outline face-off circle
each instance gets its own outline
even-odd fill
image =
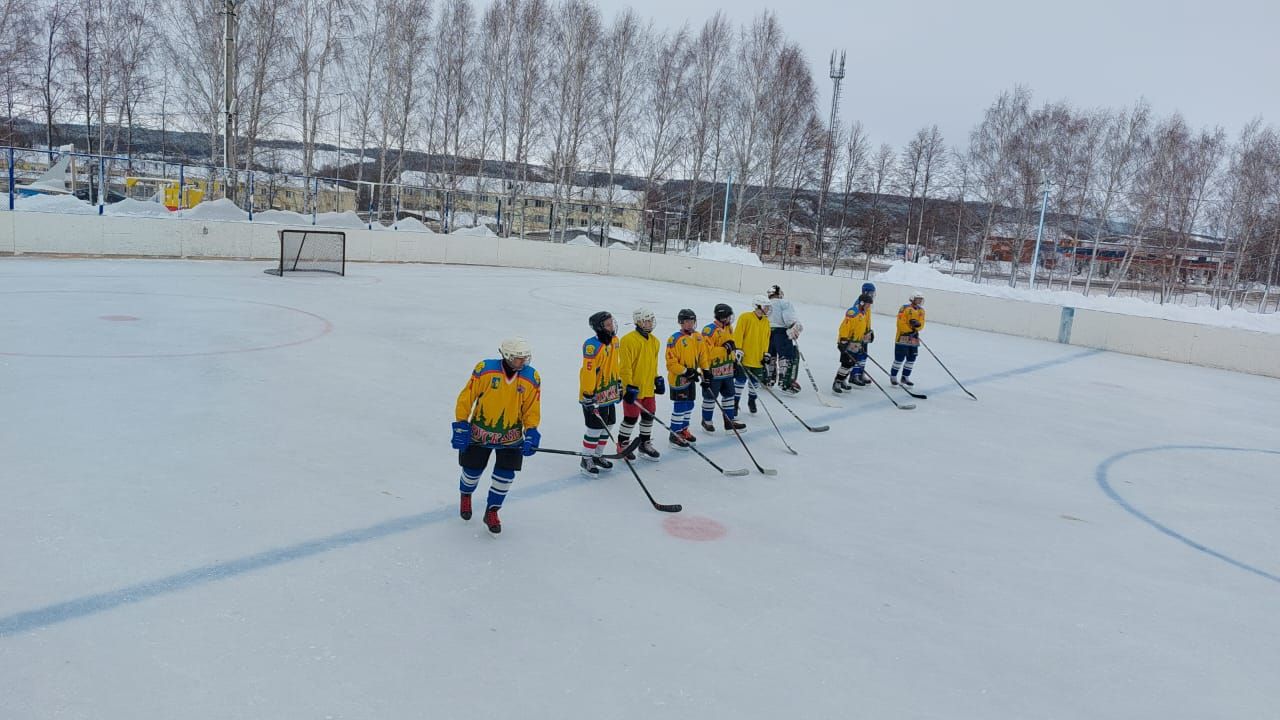
[[[702,542],[718,540],[727,533],[727,528],[718,522],[707,517],[681,514],[670,516],[664,519],[663,526],[665,532],[671,536],[686,540]]]
[[[308,311],[279,304],[234,298],[167,293],[102,290],[24,290],[0,292],[0,301],[7,311],[0,315],[0,356],[83,359],[195,357],[271,350],[306,343],[330,333],[333,325],[326,319]]]

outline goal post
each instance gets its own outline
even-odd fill
[[[279,262],[276,267],[265,269],[267,273],[282,276],[287,272],[325,272],[345,276],[345,232],[328,230],[304,230],[282,229],[278,231],[280,246]]]

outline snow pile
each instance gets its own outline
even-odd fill
[[[359,218],[359,216],[353,211],[348,211],[344,212],[328,212],[317,214],[316,225],[325,227],[358,229],[367,227],[367,223]]]
[[[97,206],[80,200],[73,195],[33,195],[35,196],[19,197],[15,198],[15,210],[31,212],[58,213],[85,215],[97,214],[98,210]]]
[[[609,249],[614,250],[625,250],[630,251],[633,249],[624,243],[619,242],[615,242],[609,245]]]
[[[217,200],[202,202],[189,209],[178,211],[177,215],[183,219],[200,220],[242,221],[248,219],[248,214],[235,205],[230,199],[222,198]]]
[[[395,229],[401,231],[424,232],[432,232],[426,225],[416,218],[412,217],[406,217],[395,222]]]
[[[312,225],[312,219],[310,215],[305,216],[297,212],[282,210],[267,210],[259,213],[255,213],[254,221],[275,224],[302,225]]]
[[[1198,324],[1237,328],[1270,333],[1280,333],[1280,314],[1259,315],[1243,309],[1192,307],[1175,303],[1161,304],[1143,299],[1124,297],[1088,296],[1074,292],[1009,287],[1005,285],[993,285],[977,283],[945,274],[921,264],[901,262],[893,265],[889,270],[873,278],[876,280],[926,289],[936,289],[1023,301]],[[880,298],[894,303],[905,302],[906,298]]]
[[[734,263],[742,265],[757,267],[764,267],[758,255],[746,249],[721,242],[705,242],[698,244],[694,249],[678,253],[684,256],[697,257],[702,259]]]
[[[497,235],[485,225],[478,225],[480,226],[462,228],[452,231],[450,234],[462,236],[489,237],[497,237]]]
[[[128,198],[105,207],[104,214],[111,216],[134,217],[152,217],[169,218],[173,215],[165,206],[157,202],[136,200],[132,198]]]
[[[583,247],[599,247],[598,245],[586,236],[580,235],[564,243],[568,246]]]

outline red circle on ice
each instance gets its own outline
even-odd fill
[[[98,319],[109,321],[135,321],[139,319],[138,317],[130,315],[103,315]]]
[[[719,539],[727,533],[727,528],[716,521],[706,517],[699,516],[671,515],[664,520],[664,529],[668,534],[678,538],[693,541],[710,541]]]

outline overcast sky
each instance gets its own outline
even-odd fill
[[[936,122],[950,145],[967,144],[967,135],[999,92],[1020,83],[1030,86],[1037,101],[1066,100],[1079,107],[1120,107],[1144,96],[1160,116],[1180,110],[1194,127],[1222,125],[1233,138],[1243,124],[1260,115],[1271,124],[1280,123],[1280,0],[1147,1],[1095,0],[1043,3],[1002,0],[933,0],[860,2],[805,0],[646,0],[595,0],[607,19],[629,5],[660,27],[677,27],[687,20],[693,30],[719,8],[738,25],[767,8],[776,12],[789,38],[803,46],[821,88],[824,120],[830,105],[828,59],[833,49],[845,49],[848,55],[841,107],[842,122],[861,119],[873,143],[887,142],[899,147],[919,128]]]

